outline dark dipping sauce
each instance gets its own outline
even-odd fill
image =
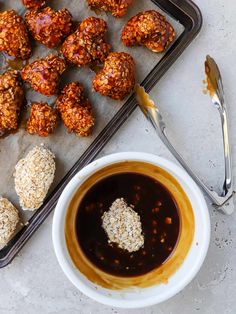
[[[177,206],[169,191],[160,183],[151,177],[142,174],[134,173],[121,173],[106,177],[98,182],[91,188],[87,192],[83,198],[79,206],[76,218],[76,230],[77,240],[83,252],[90,262],[100,269],[113,275],[125,277],[137,276],[145,274],[158,267],[166,261],[173,251],[177,243],[180,229],[180,221]],[[107,236],[102,226],[102,216],[105,211],[108,211],[111,205],[118,198],[124,198],[128,205],[134,205],[134,210],[140,215],[144,240],[144,246],[135,252],[130,253],[117,247],[116,244],[109,244]]]

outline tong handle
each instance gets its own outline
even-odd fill
[[[213,104],[218,110],[220,115],[222,128],[223,141],[224,155],[225,171],[225,175],[223,187],[223,190],[220,196],[224,199],[226,199],[233,195],[233,180],[232,175],[231,160],[230,145],[229,140],[228,127],[227,110],[225,101],[223,84],[221,74],[218,66],[214,59],[208,55],[205,62],[205,71],[207,78],[207,84],[210,96]]]
[[[221,109],[219,109],[221,120],[222,125],[223,141],[224,152],[225,170],[225,180],[223,188],[224,190],[222,197],[223,196],[227,195],[230,192],[232,192],[232,176],[231,157],[230,147],[229,138],[228,126],[227,111],[225,105],[221,107],[223,108]]]

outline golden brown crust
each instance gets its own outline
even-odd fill
[[[10,56],[23,59],[24,60],[29,58],[31,53],[31,47],[27,31],[26,26],[22,17],[17,14],[14,10],[0,12],[0,51],[6,52]]]
[[[40,11],[32,10],[26,13],[25,17],[26,23],[34,39],[45,45],[50,48],[52,48],[60,44],[63,39],[71,33],[72,29],[72,16],[70,12],[66,9],[62,9],[58,11],[54,11],[51,7],[46,7]]]
[[[133,89],[135,84],[135,64],[133,58],[128,54],[123,52],[117,53],[119,52],[110,53],[105,61],[103,69],[97,73],[93,81],[93,86],[95,91],[99,92],[100,94],[117,100],[121,100],[125,98]]]
[[[175,38],[175,32],[173,28],[163,15],[154,10],[147,11],[141,12],[130,19],[123,29],[121,38],[123,42],[126,46],[141,45],[145,46],[149,49],[155,52],[161,52],[165,50],[168,46]]]
[[[31,9],[37,9],[35,10],[42,8],[46,1],[44,0],[22,0],[23,5],[27,6],[26,7],[26,8]]]
[[[94,124],[94,118],[93,118],[91,105],[86,97],[85,97],[83,85],[77,82],[73,82],[65,86],[57,100],[56,104],[61,116],[63,122],[69,131],[75,133],[80,136],[90,136],[92,128]]]
[[[121,17],[125,15],[129,6],[131,6],[133,2],[133,0],[88,0],[88,3],[92,10],[93,9],[98,9],[107,12],[111,12],[113,16],[117,17]]]
[[[30,135],[36,134],[42,137],[46,137],[53,133],[56,128],[58,120],[58,115],[56,109],[55,109],[46,103],[38,103],[34,102],[31,106],[30,116],[27,122],[26,130]]]
[[[75,65],[79,66],[83,66],[88,64],[95,63],[103,62],[107,56],[109,52],[111,47],[106,41],[107,26],[106,22],[102,19],[97,18],[93,17],[89,17],[84,20],[79,26],[77,30],[66,39],[62,46],[62,52],[65,58]]]
[[[60,76],[64,71],[66,67],[65,61],[57,56],[53,55],[48,55],[45,59],[41,59],[37,60],[30,64],[24,67],[22,71],[22,78],[29,83],[34,90],[38,92],[47,96],[51,96],[56,94],[57,90],[58,83]]]
[[[23,104],[25,99],[24,97],[24,93],[21,80],[19,75],[17,71],[8,71],[0,76],[0,137],[8,134],[16,130],[17,130],[19,121],[20,110]]]

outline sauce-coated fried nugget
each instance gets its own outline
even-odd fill
[[[141,45],[145,46],[149,49],[155,52],[161,52],[165,50],[168,46],[175,38],[175,32],[173,28],[163,15],[154,10],[149,11],[141,12],[135,16],[130,19],[123,29],[122,34],[122,41],[126,46]]]
[[[92,113],[92,109],[91,105],[86,97],[85,97],[83,85],[77,82],[73,82],[65,86],[61,94],[58,98],[56,103],[58,111],[59,111],[63,122],[67,129],[71,132],[75,133],[80,136],[90,136],[92,128],[94,124],[94,119]]]
[[[24,60],[29,58],[31,53],[31,47],[27,31],[26,26],[22,17],[17,14],[14,10],[0,12],[0,50],[6,53],[10,56],[17,58],[20,58]]]
[[[46,1],[44,0],[22,0],[22,3],[27,7],[25,8],[32,9],[39,9],[44,5]]]
[[[24,67],[22,71],[22,78],[29,83],[34,90],[38,92],[47,96],[51,96],[56,94],[59,80],[60,76],[64,71],[66,67],[65,61],[57,56],[53,55],[48,55],[45,59],[41,59],[37,60],[30,64]]]
[[[31,106],[30,116],[27,122],[27,124],[26,128],[28,133],[34,135],[32,134],[36,134],[42,137],[47,137],[48,135],[53,133],[56,128],[58,120],[58,117],[57,110],[52,107],[46,103],[33,103]]]
[[[64,38],[68,36],[71,32],[72,28],[72,16],[70,12],[66,9],[62,9],[58,11],[54,11],[51,7],[47,7],[40,11],[33,10],[26,13],[25,18],[28,27],[34,39],[45,45],[50,48],[52,48],[59,45]]]
[[[95,91],[100,93],[100,94],[117,100],[121,100],[125,98],[133,89],[135,84],[135,64],[133,58],[128,54],[123,52],[117,53],[119,52],[110,53],[105,61],[103,69],[97,73],[93,81],[93,86]]]
[[[98,63],[103,62],[106,58],[110,50],[110,45],[106,41],[107,26],[106,22],[102,19],[97,18],[93,17],[89,17],[84,20],[79,26],[77,30],[66,39],[62,46],[62,52],[65,58],[77,66],[81,66],[93,63]]]
[[[8,71],[0,76],[0,137],[8,134],[18,129],[20,111],[25,99],[21,79],[17,71]]]
[[[92,9],[96,9],[101,10],[107,12],[111,12],[113,16],[117,17],[121,17],[125,15],[129,6],[131,6],[133,2],[133,0],[88,0],[88,3],[91,8]]]

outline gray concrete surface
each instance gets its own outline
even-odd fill
[[[0,314],[20,313],[29,314],[35,313],[80,314],[97,313],[105,314],[112,313],[123,314],[127,313],[138,314],[165,314],[178,313],[185,314],[198,313],[209,314],[236,313],[236,235],[235,228],[236,214],[227,217],[209,207],[212,225],[211,245],[204,265],[194,280],[180,293],[167,302],[149,308],[129,311],[110,308],[96,303],[86,297],[76,290],[63,274],[56,260],[53,250],[51,236],[52,214],[24,248],[11,265],[0,271]],[[236,80],[236,39],[235,35],[236,21],[236,3],[231,0],[212,0],[204,1],[196,0],[197,4],[201,7],[204,18],[204,25],[201,33],[195,41],[153,90],[152,95],[159,104],[176,144],[185,157],[208,184],[219,187],[222,182],[222,154],[220,138],[220,126],[218,116],[211,104],[209,98],[202,93],[204,76],[203,63],[206,54],[211,54],[217,61],[222,71],[230,114],[230,127],[233,147],[234,165],[236,161],[236,141],[235,130],[236,108],[235,104],[236,94],[235,84]],[[138,110],[133,115],[102,153],[101,155],[130,150],[150,152],[173,160]]]

